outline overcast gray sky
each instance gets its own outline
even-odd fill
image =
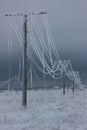
[[[23,11],[27,10],[28,11],[37,11],[46,10],[48,13],[49,24],[50,24],[54,40],[57,47],[61,55],[66,57],[67,58],[71,58],[74,63],[77,59],[77,64],[81,63],[82,65],[83,63],[83,67],[86,67],[87,63],[86,59],[87,53],[87,0],[0,0],[0,12],[1,14],[13,12]],[[3,45],[1,44],[4,42],[0,40],[0,48],[3,47],[1,48],[5,49]],[[0,22],[0,26],[2,26],[3,21],[1,17]],[[0,33],[2,33],[2,31],[0,28]]]

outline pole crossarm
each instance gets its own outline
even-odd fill
[[[24,12],[19,13],[19,12],[15,14],[6,14],[3,16],[23,16],[23,15],[25,16],[28,15],[26,16],[31,15],[38,15],[47,14],[47,12],[46,11],[36,12],[29,12],[29,13],[26,11]]]

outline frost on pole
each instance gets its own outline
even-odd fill
[[[25,15],[23,16],[24,20],[23,18],[24,22],[24,26],[23,24],[24,30],[24,56],[23,59],[24,57],[23,61],[24,59],[23,64],[23,98],[22,96],[23,100],[23,103],[22,101],[23,106],[26,106],[27,104],[27,15]]]

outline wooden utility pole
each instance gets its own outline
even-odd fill
[[[33,87],[33,74],[32,76],[33,65],[31,61],[30,68],[30,84],[31,90]]]
[[[75,90],[74,78],[73,81],[73,94]]]
[[[23,92],[22,99],[23,97],[22,101],[22,105],[26,107],[27,103],[27,14],[25,15],[23,15],[23,19],[24,21],[23,25],[24,33],[24,51],[23,64]]]
[[[24,57],[23,70],[23,92],[22,99],[23,97],[22,101],[22,105],[26,107],[27,105],[27,20],[28,14],[23,14],[24,20],[24,26],[23,24],[24,28]],[[38,13],[32,13],[32,15],[37,14],[41,15],[42,14],[46,14],[46,12],[42,12]]]
[[[46,12],[44,11],[38,13],[37,11],[36,13],[32,12],[30,13],[26,12],[22,13],[10,14],[5,14],[5,16],[23,16],[24,24],[23,22],[24,36],[24,44],[23,42],[24,47],[24,51],[23,64],[23,83],[22,96],[22,105],[26,107],[27,105],[27,18],[30,14],[33,15],[39,15],[46,14]]]
[[[63,93],[65,96],[65,82],[64,71],[63,72],[62,78],[63,84]]]

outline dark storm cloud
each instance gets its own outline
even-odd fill
[[[50,24],[54,40],[57,47],[61,55],[65,58],[70,58],[78,67],[81,66],[84,70],[84,64],[86,65],[87,45],[87,7],[87,0],[0,0],[0,13],[2,14],[11,12],[26,11],[24,10],[33,11],[37,11],[46,10],[48,13],[49,24]],[[0,51],[3,50],[4,52],[4,44],[6,44],[4,41],[4,37],[3,35],[1,40],[1,37],[0,40]],[[2,29],[3,21],[2,24],[0,22],[0,34],[2,33]],[[0,20],[2,19],[1,17]],[[4,33],[2,34],[4,35]],[[3,56],[3,53],[2,54]]]

